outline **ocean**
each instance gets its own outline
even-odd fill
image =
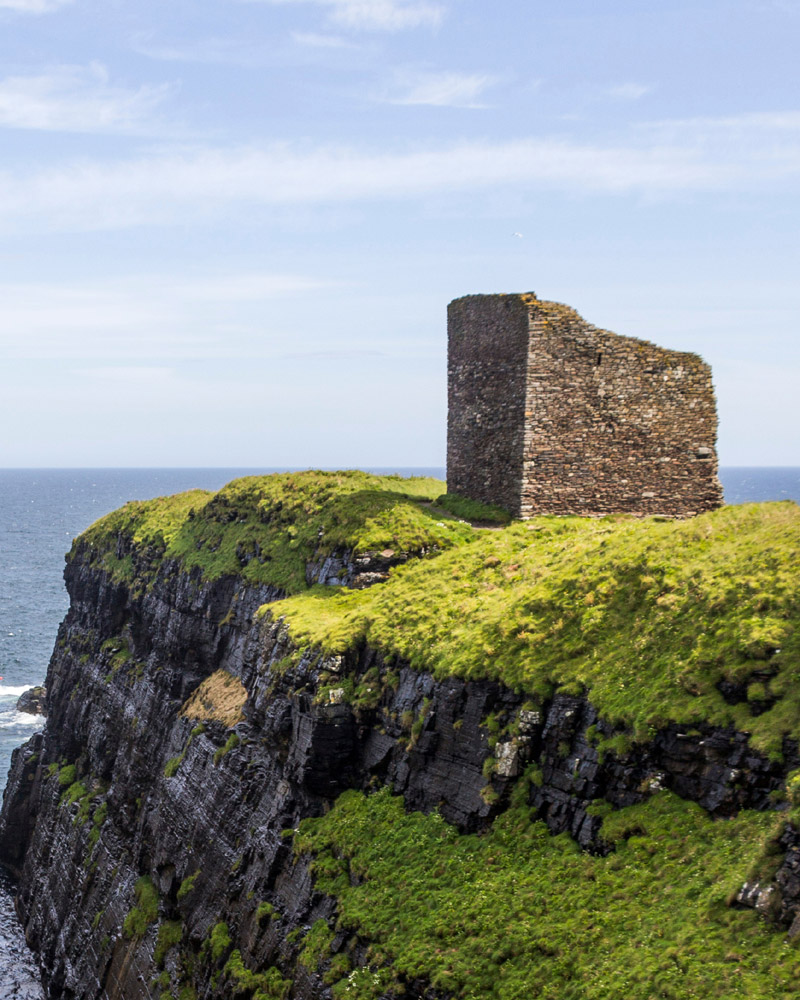
[[[63,470],[0,470],[0,785],[4,788],[12,751],[42,725],[42,718],[17,712],[14,705],[21,691],[43,682],[58,626],[67,611],[68,601],[62,578],[64,558],[73,538],[99,517],[132,499],[146,499],[199,487],[214,491],[237,476],[285,470],[269,469],[67,469]],[[44,1000],[35,965],[27,950],[13,910],[13,881],[0,868],[0,998],[15,997],[19,1000]],[[727,503],[792,499],[800,503],[800,468],[724,468],[719,471]],[[380,468],[373,472],[444,476],[444,468]]]

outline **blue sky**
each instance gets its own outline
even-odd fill
[[[2,466],[260,466],[443,465],[445,448],[446,303],[474,292],[527,291],[570,304],[595,325],[701,354],[713,365],[720,409],[720,459],[724,465],[800,465],[799,254],[800,108],[797,82],[800,0],[629,0],[538,2],[461,0],[0,0],[0,313]]]

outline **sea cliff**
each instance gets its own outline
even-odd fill
[[[500,512],[441,495],[442,483],[351,474],[308,473],[240,480],[214,495],[199,491],[123,508],[94,525],[74,543],[64,572],[71,602],[48,669],[48,726],[15,754],[0,818],[0,853],[19,875],[18,909],[53,999],[332,998],[793,997],[800,963],[793,941],[800,930],[800,640],[797,629],[800,511],[791,503],[726,508],[686,521],[546,517],[508,525]]]

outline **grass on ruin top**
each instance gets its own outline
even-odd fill
[[[800,736],[800,508],[792,502],[731,506],[685,521],[543,517],[481,534],[471,544],[450,550],[432,561],[417,561],[393,570],[388,581],[363,592],[316,588],[267,607],[272,617],[285,616],[295,643],[341,653],[362,640],[435,676],[496,679],[517,690],[547,698],[556,689],[575,694],[585,691],[604,718],[631,728],[639,741],[671,720],[690,726],[705,722],[751,732],[756,746],[778,755],[783,734]],[[717,686],[724,680],[739,686],[740,703],[728,705]]]
[[[700,807],[664,791],[640,805],[618,811],[605,821],[604,835],[617,846],[607,858],[587,855],[565,834],[554,838],[520,801],[496,820],[485,836],[461,835],[437,815],[406,814],[402,799],[383,790],[369,797],[354,791],[344,793],[326,816],[303,821],[294,842],[296,853],[312,853],[315,886],[338,900],[337,925],[369,944],[368,967],[341,978],[332,988],[335,1000],[404,996],[397,980],[428,980],[442,993],[466,1000],[620,1000],[743,998],[750,1000],[788,1000],[796,995],[800,951],[758,914],[729,907],[727,902],[761,859],[776,828],[775,814],[741,812],[736,818],[712,822]]]
[[[214,494],[199,490],[149,501],[134,501],[95,523],[75,542],[72,554],[80,553],[119,579],[151,578],[165,559],[178,559],[188,570],[197,566],[208,580],[232,574],[252,583],[272,585],[293,594],[306,588],[306,563],[336,550],[414,552],[445,549],[473,536],[473,528],[428,506],[445,491],[442,481],[421,477],[377,476],[357,471],[335,472],[312,471],[240,478]]]

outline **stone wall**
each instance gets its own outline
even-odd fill
[[[498,503],[519,518],[543,513],[599,515],[617,512],[690,516],[722,504],[715,448],[717,420],[710,368],[695,354],[665,350],[646,341],[619,336],[586,323],[572,308],[538,299],[532,294],[471,296],[451,302],[448,312],[449,350],[448,490],[488,503]]]
[[[528,307],[520,296],[472,296],[453,301],[448,308],[448,437],[447,478],[449,491],[517,511],[520,505],[521,473],[525,443],[524,415],[527,387],[526,363],[529,339]]]

